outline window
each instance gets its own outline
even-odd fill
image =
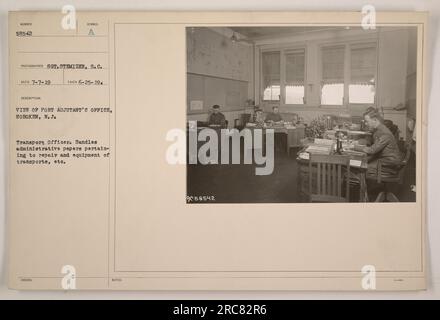
[[[307,50],[303,47],[295,47],[275,49],[270,49],[261,53],[261,76],[260,80],[261,87],[260,91],[263,101],[276,102],[283,106],[297,106],[306,104],[306,95],[308,94],[311,101],[316,101],[320,99],[320,104],[324,106],[344,106],[360,104],[374,104],[376,92],[377,44],[368,39],[366,43],[350,42],[320,46],[319,58],[316,69],[320,70],[321,78],[317,89],[306,92],[306,73]],[[314,78],[312,73],[312,83]]]
[[[322,61],[321,105],[343,105],[348,102],[348,104],[373,104],[375,100],[376,64],[376,43],[367,43],[365,44],[351,44],[323,47],[321,53]]]
[[[375,81],[376,59],[376,52],[375,47],[369,46],[351,46],[350,82],[349,89],[349,102],[354,104],[358,103],[363,104],[361,103],[369,104],[374,103],[375,95]]]
[[[288,49],[279,51],[265,52],[262,53],[262,93],[264,101],[278,101],[284,104],[293,105],[304,104],[305,98],[305,49]]]
[[[266,52],[262,54],[263,93],[263,100],[270,101],[280,101],[280,84],[281,80],[280,69],[280,52]]]
[[[284,93],[285,99],[285,104],[304,104],[305,84],[305,52],[304,48],[299,50],[291,51],[286,52],[285,57],[285,89]]]
[[[322,85],[321,94],[321,104],[324,105],[343,105],[344,89],[344,84],[338,83],[332,83],[328,84],[324,84]]]
[[[321,105],[343,105],[344,95],[344,78],[345,46],[333,46],[331,47],[326,47],[322,48],[322,71],[321,94]]]

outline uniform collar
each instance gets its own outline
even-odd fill
[[[380,123],[376,128],[374,128],[372,132],[374,133],[375,132],[379,131],[383,131],[384,126],[385,128],[384,124]]]

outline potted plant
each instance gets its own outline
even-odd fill
[[[311,121],[309,125],[307,125],[305,129],[305,133],[306,137],[315,139],[316,138],[323,138],[324,134],[327,129],[327,125],[328,121],[326,116],[319,116]]]

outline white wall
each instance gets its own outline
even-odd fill
[[[408,46],[408,63],[407,68],[406,91],[405,104],[407,105],[408,115],[415,118],[416,114],[416,95],[417,67],[416,63],[417,51],[417,31],[414,29],[409,31]]]
[[[241,42],[232,42],[230,39],[233,31],[228,28],[215,27],[211,28],[187,28],[187,72],[227,79],[246,81],[248,84],[248,96],[245,100],[253,97],[253,90],[254,86],[253,81],[254,74],[253,63],[253,47],[247,43]],[[239,118],[246,106],[244,105],[233,106],[234,111],[227,111],[225,106],[220,106],[230,128],[234,126],[234,120]],[[209,115],[207,112],[194,114],[194,113],[188,115],[188,120],[197,120],[206,121]]]
[[[400,104],[404,104],[405,100],[406,82],[408,62],[408,45],[409,29],[389,31],[384,29],[379,34],[379,41],[378,56],[379,60],[378,67],[378,106],[388,109],[391,109]]]
[[[230,39],[232,31],[226,28],[214,27],[212,28],[187,28],[187,72],[195,73],[230,79],[248,81],[252,80],[252,71],[251,67],[252,55],[252,47],[245,43],[237,42],[233,43]]]

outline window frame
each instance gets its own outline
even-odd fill
[[[296,45],[279,48],[268,48],[260,50],[260,61],[259,65],[260,71],[260,101],[264,103],[278,104],[283,107],[306,107],[307,103],[307,47],[304,43],[300,45]],[[285,92],[286,86],[286,54],[293,51],[299,50],[304,50],[304,99],[304,104],[286,104],[286,96]],[[279,100],[264,100],[264,90],[263,85],[264,81],[263,66],[263,60],[262,58],[264,53],[269,53],[272,52],[280,52],[280,96]]]
[[[358,106],[364,106],[368,105],[368,106],[372,105],[376,106],[377,100],[378,75],[378,64],[379,60],[378,49],[378,40],[374,41],[361,41],[353,42],[349,43],[349,52],[350,56],[349,61],[350,61],[349,66],[349,76],[347,88],[347,105],[355,107]],[[351,53],[352,47],[361,47],[366,48],[370,48],[375,47],[375,57],[374,80],[374,91],[375,89],[374,99],[373,103],[350,103],[349,88],[351,84]]]
[[[281,103],[282,99],[282,88],[281,84],[282,80],[281,79],[282,77],[281,72],[282,74],[281,65],[281,49],[267,49],[265,50],[261,50],[260,53],[259,65],[260,73],[260,101],[267,103],[272,103],[276,104],[277,103]],[[263,89],[264,83],[263,60],[263,54],[265,53],[280,53],[280,92],[279,99],[277,100],[265,100],[264,97],[264,87]]]
[[[319,107],[325,109],[342,109],[359,108],[372,105],[377,106],[378,88],[378,73],[379,51],[378,39],[364,39],[362,40],[345,41],[335,42],[323,42],[318,44],[318,60],[319,78],[318,89]],[[375,78],[374,86],[375,94],[373,103],[349,103],[349,87],[351,83],[351,48],[359,46],[371,47],[375,47],[376,57],[374,80]],[[322,104],[322,85],[323,81],[322,55],[322,49],[326,47],[330,47],[332,46],[344,46],[344,93],[342,105],[326,105]]]

